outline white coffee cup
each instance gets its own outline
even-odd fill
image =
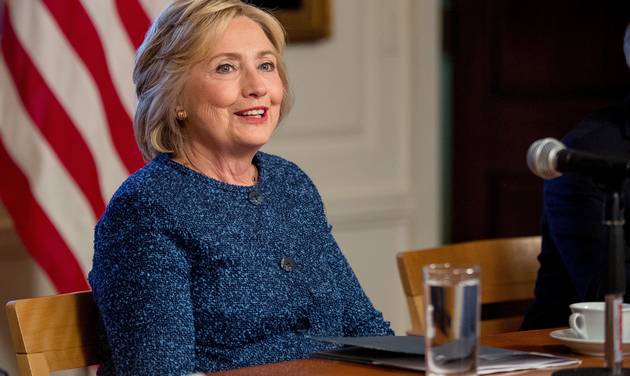
[[[569,318],[569,324],[571,328],[577,336],[579,338],[598,341],[603,341],[605,336],[605,302],[582,302],[569,305],[572,312]],[[630,304],[622,304],[622,329],[624,342],[630,342]]]

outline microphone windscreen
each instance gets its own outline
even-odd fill
[[[544,179],[550,179],[557,178],[563,174],[557,170],[557,156],[559,152],[567,148],[559,141],[553,138],[545,138],[535,141],[529,148],[527,155],[527,163],[530,170],[536,175]]]

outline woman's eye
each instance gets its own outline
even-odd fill
[[[275,67],[274,63],[270,62],[264,62],[266,63],[262,63],[259,67],[261,70],[269,72],[273,71],[275,68]]]
[[[227,64],[222,64],[218,66],[217,65],[216,72],[219,73],[224,74],[232,72],[236,68],[230,64],[225,63]]]

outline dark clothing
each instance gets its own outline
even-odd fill
[[[544,185],[544,203],[542,225],[542,249],[539,258],[540,265],[535,290],[535,301],[526,316],[522,326],[522,330],[539,328],[568,326],[569,305],[575,302],[592,301],[600,301],[604,299],[603,280],[607,249],[606,229],[603,225],[603,203],[605,195],[603,187],[591,178],[577,174],[566,174],[561,177],[546,181]],[[609,155],[630,158],[630,99],[623,103],[591,114],[562,139],[567,148],[591,152],[601,155]],[[625,213],[629,213],[628,205],[630,201],[630,186],[626,183],[623,190]],[[630,264],[626,263],[626,283],[629,287]],[[630,233],[627,221],[625,226],[626,242]],[[626,293],[625,301],[629,301],[630,294]]]

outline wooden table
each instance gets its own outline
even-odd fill
[[[211,375],[232,376],[316,376],[332,375],[355,376],[397,376],[412,375],[416,376],[422,373],[391,368],[378,367],[339,361],[316,359],[304,359],[282,362],[215,373]],[[582,359],[581,367],[599,367],[604,365],[604,358],[581,355],[573,353],[559,341],[549,337],[550,329],[530,331],[509,333],[483,337],[481,339],[482,345],[528,351],[534,351],[566,356]],[[544,369],[545,370],[520,371],[513,374],[532,376],[548,376],[556,369]],[[624,359],[624,367],[630,367],[630,357]],[[500,375],[509,375],[509,373],[504,373]]]

